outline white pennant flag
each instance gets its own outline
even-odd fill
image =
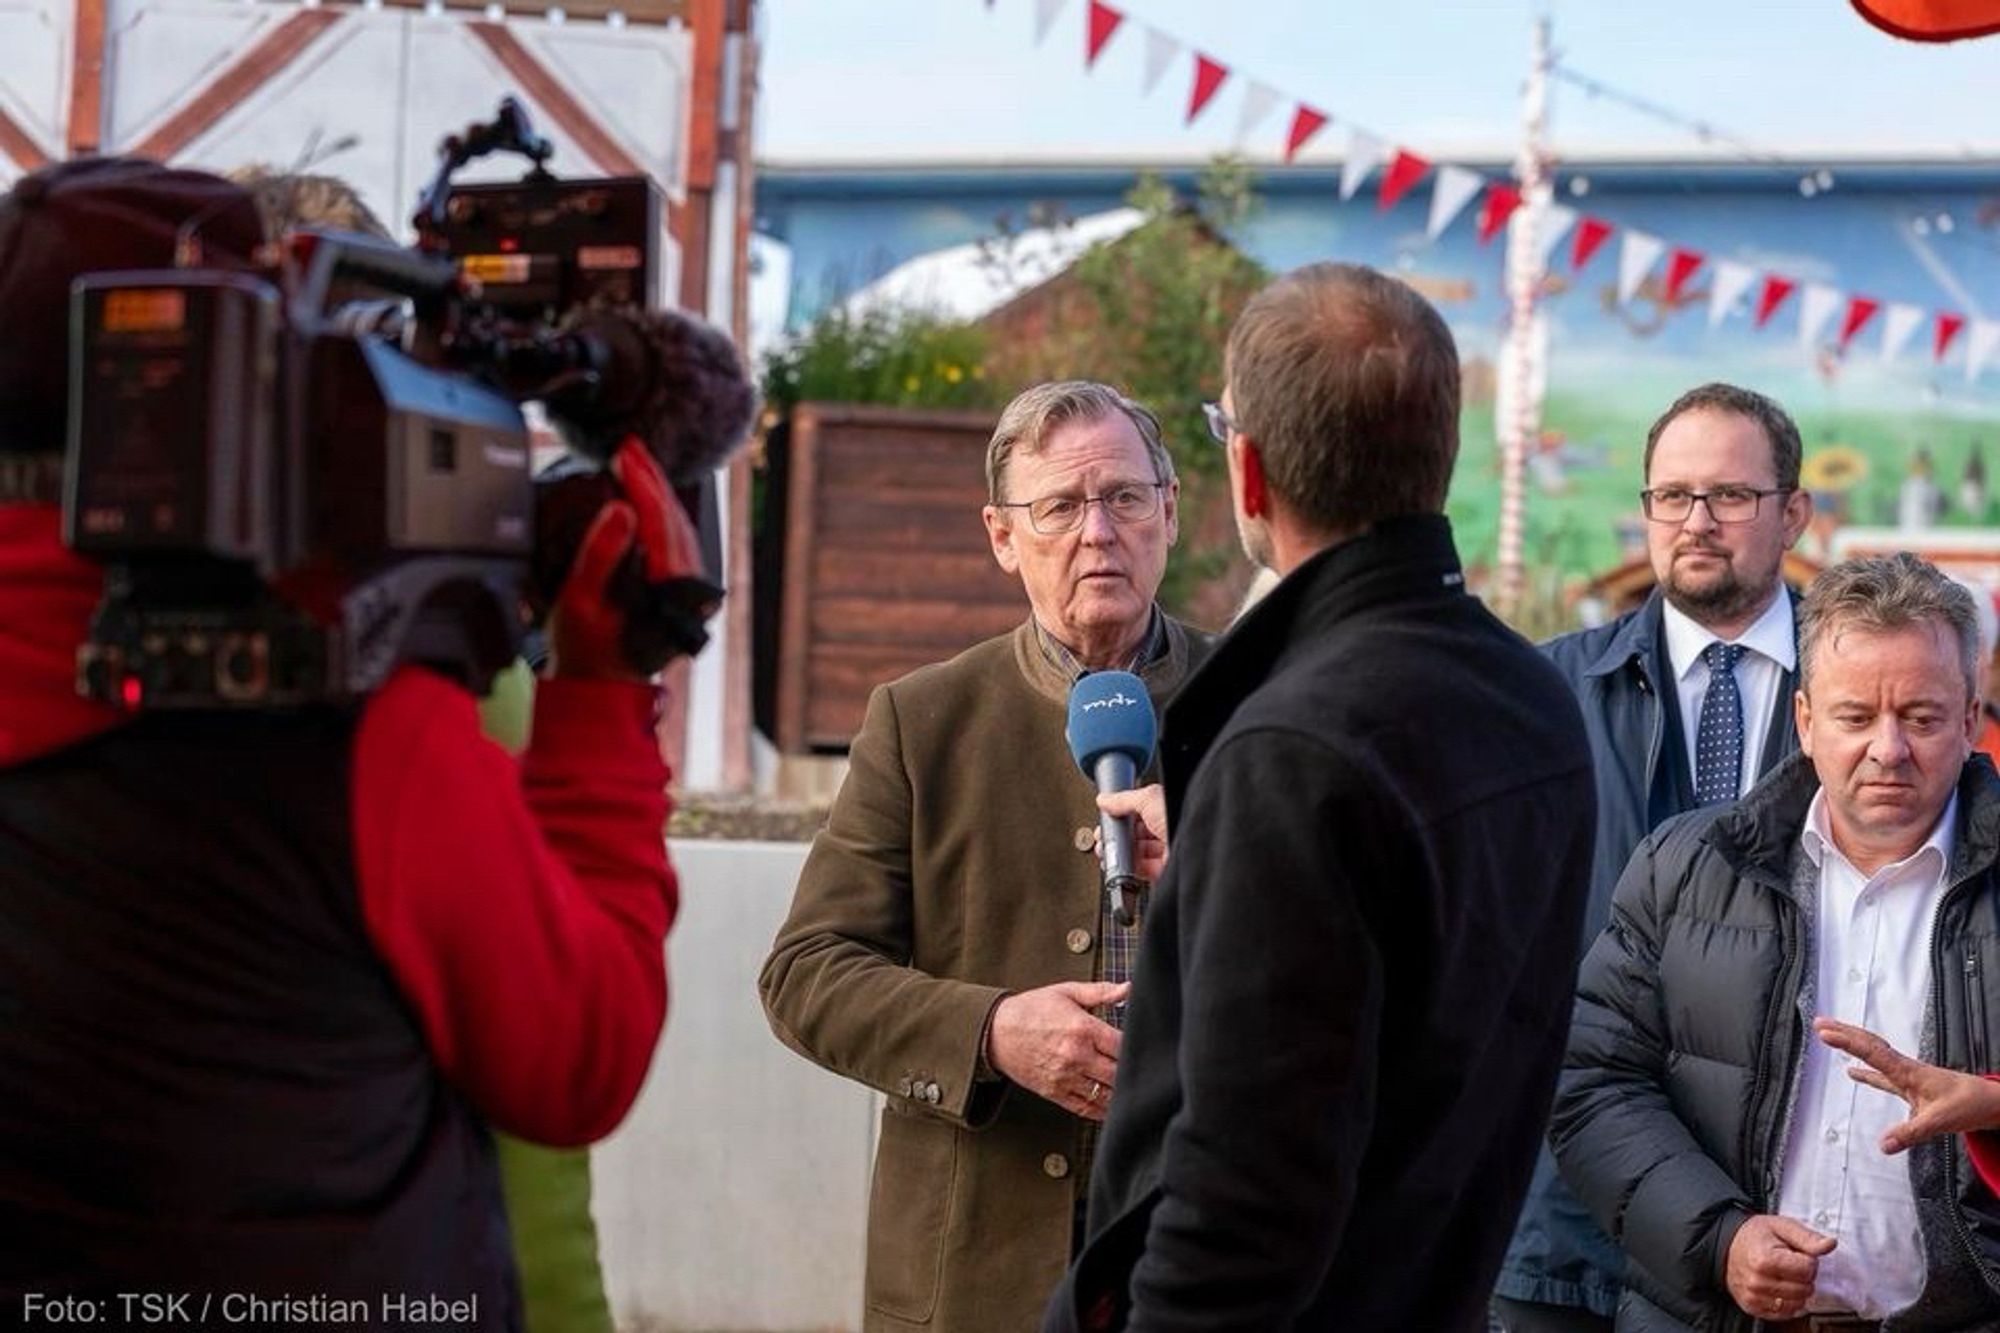
[[[1801,297],[1801,319],[1799,332],[1802,344],[1809,348],[1816,346],[1819,337],[1845,299],[1839,290],[1820,284],[1806,284]]]
[[[1987,362],[2000,347],[2000,322],[1974,319],[1969,326],[1967,348],[1967,382],[1976,380]]]
[[[1253,80],[1249,84],[1242,100],[1236,132],[1236,142],[1242,144],[1284,98],[1280,91],[1260,81]]]
[[[1150,95],[1158,84],[1169,65],[1178,57],[1183,48],[1175,38],[1148,25],[1146,29],[1146,46],[1143,87],[1145,94]]]
[[[1550,204],[1541,212],[1541,228],[1536,240],[1538,255],[1537,266],[1545,270],[1556,247],[1571,230],[1579,216],[1576,210],[1557,204]]]
[[[1042,44],[1068,0],[1038,0],[1036,18],[1035,42],[1038,46]]]
[[[1478,173],[1453,165],[1445,164],[1438,167],[1434,183],[1427,232],[1428,239],[1435,240],[1488,182]]]
[[[1618,298],[1621,304],[1630,300],[1664,252],[1664,242],[1650,234],[1628,229],[1624,234],[1619,267]]]
[[[1714,266],[1708,326],[1714,329],[1731,313],[1755,281],[1758,272],[1749,266],[1726,260],[1716,260]]]
[[[1362,130],[1350,128],[1348,150],[1340,181],[1340,196],[1343,201],[1349,200],[1386,156],[1388,146],[1385,142]]]
[[[1919,307],[1902,303],[1891,303],[1885,312],[1882,354],[1885,361],[1895,361],[1924,320],[1925,312]]]

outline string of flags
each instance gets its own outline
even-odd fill
[[[1687,302],[1690,283],[1705,270],[1709,273],[1708,326],[1713,329],[1741,309],[1761,331],[1784,310],[1797,309],[1800,344],[1815,350],[1829,333],[1843,355],[1871,328],[1879,329],[1881,357],[1892,363],[1906,352],[1920,330],[1929,325],[1929,356],[1940,364],[1964,337],[1967,381],[1976,380],[2000,352],[2000,322],[1968,317],[1964,312],[1892,302],[1725,259],[1561,204],[1546,206],[1536,244],[1544,268],[1556,263],[1558,247],[1567,242],[1569,270],[1579,274],[1617,236],[1617,299],[1629,303],[1658,271],[1657,293],[1668,306]],[[1106,49],[1131,26],[1144,30],[1142,91],[1149,96],[1184,55],[1192,60],[1184,123],[1193,125],[1232,79],[1243,85],[1236,139],[1245,141],[1283,105],[1291,103],[1281,154],[1287,163],[1336,119],[1331,113],[1257,79],[1104,0],[1085,0],[1084,64],[1094,70]],[[1524,202],[1516,185],[1459,165],[1435,161],[1351,123],[1346,123],[1347,151],[1339,182],[1339,198],[1346,203],[1374,178],[1377,208],[1386,213],[1427,179],[1432,183],[1425,234],[1436,241],[1478,200],[1474,216],[1478,242],[1491,243]],[[1035,41],[1040,46],[1047,38],[1071,0],[1035,0]]]

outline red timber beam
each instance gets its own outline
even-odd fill
[[[0,108],[0,152],[25,171],[33,171],[50,164],[50,159],[38,142],[23,129],[4,110]]]
[[[126,152],[166,162],[179,153],[230,110],[242,103],[293,63],[320,35],[343,20],[343,13],[330,9],[301,10],[278,24],[244,54],[210,81],[190,102]]]
[[[96,152],[100,145],[102,128],[102,83],[106,28],[106,0],[75,0],[73,12],[71,78],[66,138],[69,154],[74,155]]]

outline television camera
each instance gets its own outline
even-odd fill
[[[660,196],[646,179],[559,180],[545,167],[552,150],[510,98],[495,119],[448,138],[417,214],[417,247],[308,228],[285,237],[266,268],[202,267],[198,217],[182,229],[175,270],[90,273],[73,287],[64,539],[106,567],[106,590],[77,663],[82,693],[127,708],[281,707],[364,695],[406,661],[441,669],[479,692],[515,657],[532,611],[548,609],[591,516],[617,489],[604,462],[634,435],[651,450],[702,530],[705,576],[647,583],[633,552],[609,590],[627,614],[626,658],[640,672],[699,649],[721,594],[713,473],[749,428],[750,389],[733,431],[688,432],[670,399],[678,337],[699,324],[658,308]],[[541,403],[587,474],[537,488],[525,404]],[[527,157],[531,168],[520,182],[452,186],[463,165],[495,151]]]

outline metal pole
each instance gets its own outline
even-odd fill
[[[1501,355],[1501,380],[1505,402],[1496,422],[1501,465],[1495,604],[1501,616],[1511,618],[1520,611],[1524,579],[1524,487],[1527,453],[1540,439],[1543,388],[1546,380],[1546,329],[1537,309],[1546,274],[1541,239],[1552,197],[1545,135],[1548,79],[1552,61],[1549,19],[1541,15],[1533,24],[1532,59],[1523,97],[1523,137],[1514,172],[1522,203],[1511,219],[1506,256],[1505,282],[1511,316]]]

